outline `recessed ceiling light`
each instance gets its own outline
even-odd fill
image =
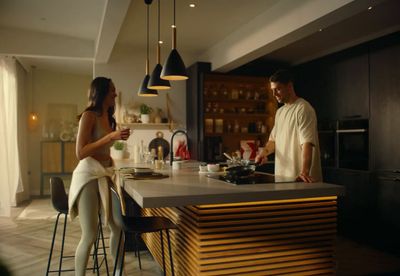
[[[319,32],[323,31],[322,27],[321,29],[320,27]]]
[[[193,8],[197,6],[193,3],[192,3],[188,5],[190,6],[189,7]]]
[[[370,6],[369,5],[368,10],[372,10],[372,8],[374,7]]]

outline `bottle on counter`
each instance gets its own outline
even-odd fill
[[[157,159],[162,161],[163,159],[163,150],[162,146],[158,146],[157,153]]]

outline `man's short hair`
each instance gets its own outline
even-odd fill
[[[281,69],[277,71],[269,78],[270,83],[271,82],[277,82],[285,84],[287,84],[294,81],[292,73],[288,70]]]

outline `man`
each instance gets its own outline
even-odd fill
[[[322,181],[322,177],[317,127],[317,121],[315,112],[312,106],[305,100],[296,95],[293,85],[293,79],[289,71],[283,70],[279,70],[270,77],[270,86],[274,96],[279,103],[285,104],[278,109],[275,118],[275,123],[267,143],[262,152],[257,155],[255,161],[263,163],[267,156],[275,152],[275,175],[291,177],[299,181],[310,182]]]

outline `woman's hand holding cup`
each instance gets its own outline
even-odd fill
[[[129,138],[130,134],[130,128],[126,128],[118,131],[120,131],[120,139],[123,140],[127,140]]]

